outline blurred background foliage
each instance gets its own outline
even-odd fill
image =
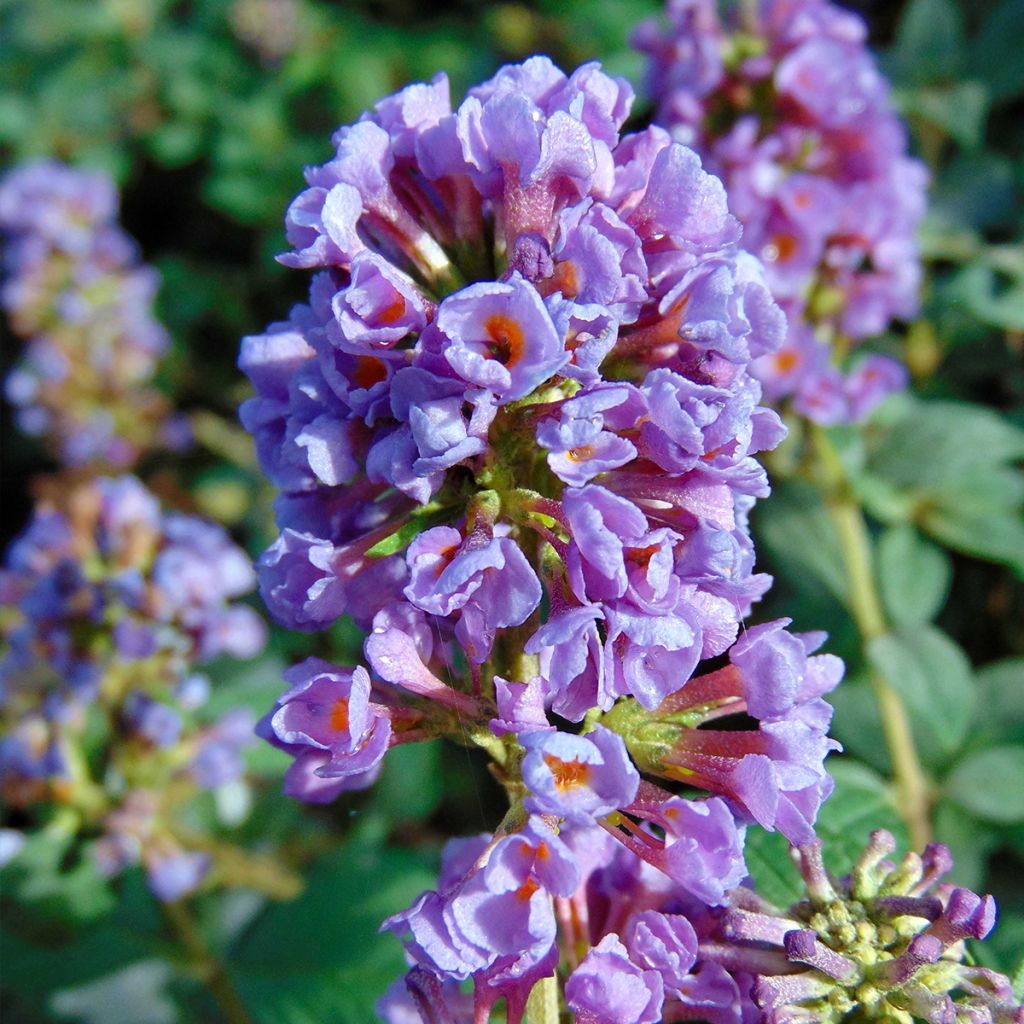
[[[755,512],[760,561],[779,581],[757,618],[791,615],[798,629],[828,629],[829,649],[847,658],[848,679],[835,695],[835,731],[847,753],[830,761],[839,787],[820,820],[833,866],[848,864],[872,827],[902,828],[884,779],[890,770],[867,677],[871,662],[893,678],[913,716],[918,747],[934,786],[936,836],[954,848],[959,883],[995,892],[1003,909],[1000,930],[981,952],[986,961],[1012,974],[1024,947],[1024,488],[1015,467],[1024,455],[1024,0],[867,0],[849,4],[864,14],[917,150],[932,170],[931,210],[922,236],[928,269],[922,317],[885,340],[911,366],[915,394],[891,403],[865,428],[829,432],[839,471],[870,518],[872,551],[890,630],[863,649],[849,610],[848,580],[821,488],[803,472],[801,427],[772,461],[777,492]],[[257,555],[272,537],[271,493],[234,414],[246,390],[234,366],[240,337],[279,319],[303,296],[303,278],[277,266],[285,206],[302,185],[301,168],[326,159],[332,130],[403,84],[447,71],[456,97],[507,61],[544,51],[565,68],[593,59],[640,85],[643,65],[627,44],[635,22],[658,12],[654,0],[537,0],[531,2],[347,0],[0,0],[0,162],[5,166],[44,156],[109,171],[123,189],[122,222],[163,278],[158,311],[175,339],[160,384],[192,418],[199,443],[187,456],[145,464],[142,474],[167,501],[221,521]],[[502,803],[476,752],[432,744],[392,751],[378,786],[321,810],[303,808],[279,796],[285,757],[265,746],[250,754],[257,785],[249,815],[210,802],[198,829],[245,817],[231,835],[253,852],[269,852],[308,880],[299,898],[278,904],[243,888],[204,894],[193,900],[203,941],[231,976],[255,1021],[277,1024],[371,1021],[373,1002],[403,967],[399,943],[376,935],[378,923],[431,884],[444,838],[494,827]],[[214,966],[183,955],[135,871],[111,886],[53,834],[39,837],[4,871],[0,936],[6,1020],[149,1024],[219,1019],[202,983]],[[308,653],[350,662],[359,657],[358,636],[341,626],[325,639],[276,633],[261,662],[215,666],[210,716],[239,703],[262,715],[281,691],[281,668]],[[52,468],[39,446],[15,435],[7,409],[2,423],[5,541],[27,521],[33,478]],[[796,884],[777,836],[751,835],[750,866],[767,897],[785,902]],[[20,345],[5,333],[3,369],[15,361]]]

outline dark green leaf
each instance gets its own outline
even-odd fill
[[[998,833],[990,826],[980,821],[958,805],[948,800],[942,800],[937,804],[933,817],[936,839],[949,847],[954,857],[954,869],[947,881],[981,891],[986,883],[988,857],[1000,844]]]
[[[90,921],[109,913],[115,904],[108,881],[98,873],[93,859],[79,848],[74,849],[72,837],[43,831],[29,836],[22,850],[4,871],[5,891],[22,902],[35,905],[42,911],[65,920],[76,922]]]
[[[832,521],[823,503],[820,491],[801,482],[775,486],[771,500],[763,503],[757,509],[755,522],[759,538],[770,548],[773,556],[803,572],[808,573],[840,601],[845,601],[847,592],[844,564],[840,546]]]
[[[961,81],[948,85],[924,86],[916,88],[900,90],[895,93],[895,99],[901,112],[912,121],[919,119],[940,128],[964,150],[972,151],[978,149],[982,143],[989,104],[988,91],[982,83],[974,81]]]
[[[803,889],[798,872],[790,859],[788,841],[778,832],[769,833],[757,827],[748,829],[744,850],[747,868],[759,894],[779,908],[786,908],[800,899]]]
[[[330,1020],[356,1024],[373,1021],[373,1003],[405,968],[401,945],[392,935],[377,932],[383,919],[409,905],[417,895],[437,881],[422,855],[409,851],[386,848],[374,841],[354,835],[345,847],[318,862],[310,874],[307,889],[295,902],[271,906],[236,946],[229,959],[238,985],[258,1024]]]
[[[893,833],[901,847],[905,847],[907,835],[882,776],[867,766],[850,758],[833,756],[826,765],[836,784],[833,794],[822,806],[816,826],[816,832],[823,842],[826,865],[833,873],[846,874],[867,843],[870,832],[883,827]]]
[[[1011,824],[1024,821],[1024,746],[999,746],[982,750],[968,757],[956,766],[947,780],[945,790],[947,795],[980,819],[1000,824]]]
[[[871,438],[868,470],[898,486],[930,492],[940,491],[942,485],[957,481],[980,465],[995,465],[1024,457],[1024,433],[993,410],[967,403],[924,401],[907,396],[901,401],[892,403],[886,421]]]
[[[166,990],[173,973],[170,965],[159,960],[146,960],[126,966],[110,974],[82,986],[60,989],[52,996],[52,1007],[60,1017],[86,1024],[174,1024],[179,1018],[177,1010]]]
[[[891,763],[885,743],[878,742],[883,733],[883,726],[874,692],[866,675],[846,677],[838,688],[828,695],[828,701],[836,708],[830,733],[841,743],[848,754],[859,759],[884,776],[891,775]]]
[[[987,514],[973,510],[948,508],[929,509],[922,517],[922,527],[938,540],[953,549],[978,558],[1007,565],[1020,577],[1024,579],[1024,523],[1017,512],[992,513]]]
[[[978,694],[977,726],[992,735],[1005,741],[1024,742],[1024,658],[1009,658],[986,666],[976,671]]]
[[[985,83],[996,100],[1008,99],[1024,91],[1024,63],[1021,59],[1020,41],[1024,36],[1024,0],[1005,0],[987,16],[970,47],[969,66],[972,75]]]
[[[963,17],[959,5],[953,0],[911,0],[904,9],[898,28],[892,56],[896,66],[893,70],[904,80],[926,82],[948,78],[956,74],[963,55],[964,43]]]
[[[915,726],[919,726],[924,735],[926,752],[940,752],[948,756],[957,750],[966,736],[973,710],[975,697],[969,662],[960,647],[938,629],[926,625],[895,631],[877,638],[868,645],[867,652],[870,662],[906,704]]]
[[[891,527],[883,533],[878,543],[878,576],[883,599],[891,620],[898,626],[910,626],[930,621],[937,613],[946,599],[952,575],[952,566],[948,555],[938,547],[925,540],[912,526]]]
[[[441,741],[397,746],[387,754],[382,774],[374,789],[374,805],[394,821],[421,821],[430,816],[440,803],[442,796],[442,782],[440,756]]]

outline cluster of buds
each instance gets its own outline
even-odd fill
[[[189,851],[174,833],[174,815],[199,790],[215,790],[241,777],[253,723],[247,711],[234,709],[212,724],[201,724],[197,713],[207,698],[210,682],[192,667],[222,656],[253,658],[265,643],[265,626],[254,610],[231,602],[254,587],[255,577],[246,554],[218,527],[192,517],[162,512],[156,499],[133,477],[99,478],[39,504],[27,530],[10,546],[0,577],[0,625],[5,643],[0,668],[0,791],[16,822],[68,807],[86,830],[105,833],[94,848],[100,867],[110,873],[142,860],[155,893],[170,900],[197,886],[210,862],[202,852]]]
[[[696,919],[702,958],[726,970],[766,1021],[830,1024],[849,1019],[940,1024],[1021,1024],[1024,1014],[1005,975],[972,964],[964,940],[983,940],[995,925],[996,909],[993,898],[941,882],[954,866],[949,849],[941,844],[930,844],[921,855],[909,853],[897,864],[887,859],[897,848],[892,834],[878,830],[848,876],[840,880],[830,878],[821,859],[820,842],[793,851],[806,887],[806,898],[786,911],[778,910],[746,888],[737,890],[727,911],[714,910]]]
[[[188,443],[188,424],[171,414],[167,401],[151,382],[168,342],[166,332],[153,315],[152,305],[158,281],[153,269],[139,265],[136,245],[117,224],[118,194],[108,178],[52,163],[35,163],[10,171],[0,182],[0,232],[5,242],[4,275],[0,299],[14,331],[28,341],[22,359],[5,381],[6,397],[18,409],[18,423],[27,434],[44,436],[61,462],[74,467],[129,468],[149,449],[180,447]]]
[[[731,210],[743,224],[743,247],[763,259],[772,292],[785,310],[791,327],[786,345],[755,362],[751,370],[763,383],[768,401],[792,396],[795,410],[822,425],[857,420],[868,414],[882,398],[906,385],[902,365],[881,355],[867,355],[843,374],[851,345],[885,330],[893,319],[913,316],[918,309],[921,269],[915,233],[924,211],[927,175],[921,163],[908,157],[905,131],[890,103],[887,85],[865,44],[866,27],[858,16],[825,0],[762,0],[729,6],[733,17],[722,20],[715,0],[670,0],[668,33],[651,22],[640,27],[634,41],[650,58],[650,89],[657,106],[655,119],[679,140],[695,148],[728,189]]]
[[[777,414],[758,405],[761,391],[748,366],[781,346],[786,326],[756,257],[739,249],[723,186],[660,127],[619,137],[633,97],[628,85],[589,64],[567,76],[541,56],[501,70],[452,110],[445,77],[407,88],[334,135],[335,158],[306,172],[309,186],[288,209],[286,265],[313,271],[309,301],[264,334],[244,339],[240,363],[257,392],[240,411],[267,474],[282,491],[276,506],[281,535],[259,562],[260,589],[273,615],[289,628],[324,632],[346,614],[365,632],[365,664],[345,669],[311,658],[288,671],[289,688],[257,730],[293,757],[286,792],[319,803],[372,782],[389,747],[442,734],[488,751],[512,805],[494,834],[455,842],[436,889],[387,922],[416,964],[406,990],[427,1020],[448,1020],[462,981],[472,979],[475,1020],[504,998],[509,1021],[518,1021],[538,980],[552,977],[560,960],[559,923],[571,922],[594,856],[612,847],[695,899],[718,906],[744,877],[744,830],[754,823],[805,844],[832,782],[823,767],[831,709],[821,698],[842,676],[837,658],[812,654],[822,637],[792,635],[781,621],[739,634],[739,625],[771,581],[756,572],[746,515],[768,485],[754,454],[777,445],[785,433]],[[586,1019],[580,995],[602,968],[577,960],[564,997]],[[694,676],[700,662],[725,655],[728,667]],[[665,995],[649,978],[651,1014]],[[697,728],[730,715],[732,729]]]

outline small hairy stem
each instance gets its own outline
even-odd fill
[[[815,427],[813,431],[814,449],[826,488],[826,503],[837,531],[847,571],[849,607],[864,646],[889,631],[874,575],[870,539],[864,514],[850,487],[837,452],[823,429]],[[914,848],[922,848],[931,838],[928,785],[918,757],[905,705],[888,680],[872,667],[870,680],[879,709],[899,798],[899,810],[907,826]]]
[[[251,888],[274,900],[292,900],[303,890],[302,878],[270,856],[249,852],[228,842],[178,827],[174,834],[189,847],[209,854],[226,884],[234,888]]]
[[[217,1003],[227,1024],[252,1024],[252,1020],[234,987],[224,966],[209,950],[185,903],[181,901],[162,904],[165,916],[185,950],[199,977]]]
[[[190,418],[191,429],[197,441],[213,453],[222,457],[234,465],[247,469],[257,469],[255,452],[251,439],[242,428],[214,413],[204,410],[200,410],[193,413]]]

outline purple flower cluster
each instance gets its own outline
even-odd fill
[[[756,256],[742,250],[722,185],[660,127],[620,137],[633,95],[627,85],[588,64],[567,77],[542,56],[502,69],[452,110],[445,77],[408,87],[334,135],[335,158],[306,172],[308,186],[288,208],[286,265],[312,272],[308,302],[263,334],[244,339],[240,362],[256,393],[240,410],[267,475],[281,491],[275,507],[281,534],[258,563],[261,592],[274,617],[290,629],[322,633],[347,616],[364,634],[364,664],[344,668],[310,657],[286,672],[288,687],[257,731],[292,758],[285,791],[316,804],[373,783],[390,746],[448,735],[486,750],[511,806],[494,832],[449,843],[437,885],[382,925],[403,940],[411,969],[377,1006],[389,1023],[488,1021],[499,1002],[513,1024],[540,998],[545,1020],[559,1004],[585,1024],[640,1024],[689,1019],[742,1024],[759,1012],[751,989],[760,961],[746,949],[742,968],[716,956],[717,925],[745,900],[747,828],[773,829],[811,851],[818,808],[831,791],[828,694],[842,678],[842,663],[817,651],[823,635],[789,633],[787,620],[738,629],[771,580],[755,572],[747,514],[769,487],[755,455],[778,444],[785,431],[749,368],[780,350],[786,326]],[[770,1019],[839,1020],[792,1010],[781,1000]]]
[[[315,270],[309,302],[263,335],[245,339],[240,362],[258,392],[241,410],[267,473],[283,492],[277,506],[281,536],[260,561],[261,592],[277,620],[295,629],[324,630],[345,613],[370,632],[366,658],[383,680],[422,694],[459,672],[455,650],[469,663],[467,689],[478,695],[495,645],[519,644],[556,712],[574,721],[629,694],[652,709],[686,680],[700,659],[722,653],[736,636],[738,621],[769,582],[753,572],[746,512],[768,485],[752,454],[777,444],[784,432],[776,414],[758,407],[759,387],[746,371],[750,359],[777,349],[785,328],[755,261],[734,248],[738,231],[718,181],[704,172],[695,156],[657,128],[620,140],[618,132],[632,98],[628,86],[588,64],[567,78],[544,58],[534,58],[479,87],[452,113],[445,79],[410,87],[335,136],[336,158],[306,173],[311,186],[289,208],[287,265]],[[544,595],[551,612],[538,622]]]
[[[133,465],[144,451],[156,447],[177,447],[187,442],[187,426],[170,414],[167,402],[151,383],[157,364],[169,344],[165,330],[153,317],[152,305],[158,282],[154,271],[138,264],[137,247],[117,224],[117,193],[104,175],[80,171],[55,163],[34,163],[12,170],[0,180],[0,233],[6,243],[0,299],[14,331],[28,341],[24,354],[5,382],[6,397],[18,410],[18,423],[26,433],[45,436],[63,463],[73,466],[96,465],[120,469]]]
[[[915,232],[924,211],[927,176],[922,164],[908,157],[905,132],[892,107],[886,83],[865,45],[866,28],[859,17],[825,0],[765,0],[732,8],[733,18],[722,21],[714,0],[669,0],[667,34],[651,22],[640,27],[633,41],[650,59],[649,87],[657,105],[655,120],[685,144],[693,146],[728,188],[730,209],[743,225],[743,246],[763,259],[772,292],[785,310],[791,327],[785,346],[756,360],[752,368],[770,401],[792,396],[796,411],[823,425],[863,418],[883,397],[905,386],[905,370],[893,360],[877,355],[865,357],[846,375],[835,365],[851,342],[882,333],[893,319],[912,317],[918,308],[921,270]]]
[[[804,843],[831,782],[823,770],[830,712],[820,697],[839,681],[842,666],[775,622],[737,639],[740,622],[771,581],[755,572],[746,515],[768,485],[754,454],[777,445],[785,432],[776,413],[763,409],[749,363],[778,349],[786,327],[755,257],[742,252],[721,184],[660,128],[620,138],[633,93],[591,64],[567,77],[543,57],[502,69],[452,111],[444,78],[409,87],[334,136],[335,159],[307,171],[308,186],[288,209],[286,265],[313,271],[309,301],[264,334],[244,339],[240,362],[257,392],[240,411],[268,476],[283,491],[276,506],[281,535],[259,562],[260,589],[274,617],[294,630],[324,631],[346,614],[365,632],[365,665],[346,670],[312,658],[288,671],[289,688],[259,725],[260,734],[293,757],[285,790],[318,803],[373,781],[389,746],[431,736],[461,734],[492,754],[514,805],[495,835],[457,842],[435,889],[384,925],[404,938],[415,966],[395,1014],[462,1000],[453,983],[472,978],[476,1020],[501,998],[518,1022],[531,989],[559,963],[558,921],[591,870],[588,849],[618,841],[627,856],[703,902],[718,905],[745,876],[743,834],[752,821]],[[696,726],[734,712],[757,721],[754,730],[718,732]],[[592,960],[594,981],[579,974],[566,995],[585,1002],[603,970]],[[660,976],[648,970],[638,977],[655,1014],[662,998]],[[728,653],[730,668],[691,679],[700,661]],[[640,778],[640,771],[672,782],[672,792]],[[592,956],[620,957],[611,941]]]
[[[207,862],[183,851],[158,826],[161,808],[156,788],[172,779],[187,780],[193,788],[214,789],[241,776],[244,768],[241,752],[251,740],[253,723],[247,711],[236,709],[209,727],[198,727],[193,713],[205,702],[209,685],[192,667],[223,655],[250,659],[263,648],[266,627],[254,610],[231,602],[254,587],[255,577],[247,557],[220,528],[192,517],[162,512],[156,498],[134,477],[98,478],[40,504],[28,528],[9,548],[0,577],[0,624],[6,644],[0,664],[0,789],[6,802],[24,808],[61,802],[77,809],[88,822],[103,822],[109,831],[98,852],[107,870],[143,859],[157,893],[180,892],[182,865]],[[109,751],[108,775],[120,779],[112,787],[89,778],[80,745],[103,733]],[[156,865],[167,865],[180,884],[160,882]]]
[[[984,939],[995,922],[994,899],[940,882],[953,865],[948,849],[936,843],[896,864],[886,859],[896,846],[890,834],[877,832],[847,878],[834,879],[824,870],[818,841],[795,850],[807,896],[788,910],[779,910],[745,884],[731,889],[728,904],[708,902],[592,829],[571,833],[564,842],[542,826],[533,824],[516,836],[488,844],[488,837],[450,842],[445,852],[441,881],[457,886],[445,907],[430,893],[388,926],[411,925],[413,959],[437,942],[438,931],[457,928],[463,956],[471,955],[471,942],[524,943],[515,950],[527,950],[535,932],[521,933],[542,883],[555,893],[554,907],[530,918],[559,935],[565,1004],[580,1024],[653,1024],[693,1020],[730,1024],[760,1021],[793,1024],[839,1024],[843,1020],[927,1021],[931,1024],[1019,1024],[1024,1015],[1006,976],[973,964],[966,955],[964,939]],[[480,1002],[480,984],[492,986],[490,997],[507,996],[510,1021],[521,1013],[520,987],[555,971],[556,960],[551,956],[533,975],[506,955],[478,977],[476,1008],[453,980],[460,975],[453,966],[443,979],[418,965],[392,987],[376,1008],[385,1024],[443,1021],[464,1024],[488,1019],[491,1002]],[[722,861],[705,865],[705,877],[713,878],[728,867]]]

